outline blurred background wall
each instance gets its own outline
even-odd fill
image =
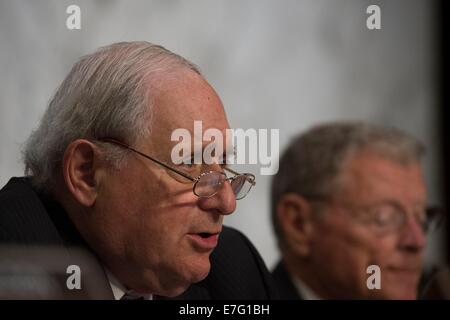
[[[413,134],[427,144],[428,153],[425,163],[430,203],[440,204],[440,143],[437,128],[437,92],[436,31],[435,2],[428,0],[392,0],[388,1],[342,0],[216,0],[128,1],[120,0],[68,1],[63,0],[0,0],[0,185],[5,184],[11,176],[23,174],[20,158],[22,144],[40,119],[52,94],[77,59],[103,45],[119,41],[144,40],[160,44],[188,58],[200,66],[206,77],[217,90],[223,100],[232,128],[280,129],[280,148],[284,148],[292,136],[318,122],[341,119],[358,119],[396,126]],[[248,197],[240,202],[236,214],[226,217],[226,223],[244,231],[257,247],[270,268],[276,262],[278,255],[269,220],[269,192],[270,176],[260,176],[258,166],[249,169],[257,174],[257,186]],[[381,7],[381,30],[367,30],[366,25],[366,7],[375,3]],[[66,25],[66,9],[71,3],[81,7],[81,30],[67,30]],[[440,243],[439,236],[432,237],[426,259],[429,265],[443,261],[444,248]]]

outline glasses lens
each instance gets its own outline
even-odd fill
[[[194,188],[194,192],[197,196],[202,197],[209,197],[213,195],[218,191],[220,187],[224,182],[226,178],[225,174],[220,172],[212,171],[202,175],[199,179],[195,184]]]
[[[245,197],[250,190],[252,186],[252,185],[249,180],[251,178],[244,174],[245,175],[240,175],[236,177],[235,178],[231,183],[232,188],[237,200],[239,200]]]

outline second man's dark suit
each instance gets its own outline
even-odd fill
[[[272,277],[276,286],[280,299],[287,300],[295,300],[302,299],[297,289],[294,284],[290,275],[283,262],[281,260],[276,266],[272,273]]]

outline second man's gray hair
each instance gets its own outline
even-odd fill
[[[273,177],[271,185],[271,210],[273,226],[280,244],[281,237],[276,214],[276,206],[284,194],[292,192],[306,197],[311,196],[327,196],[337,187],[339,176],[346,161],[354,154],[363,150],[369,150],[385,158],[401,164],[420,162],[425,150],[423,144],[412,136],[396,128],[376,125],[363,122],[333,122],[319,125],[314,127],[294,138],[280,158],[278,174]]]

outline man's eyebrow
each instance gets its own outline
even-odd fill
[[[197,152],[193,151],[192,152],[184,157],[183,156],[182,163],[185,163],[194,164],[195,160],[195,157],[196,153]],[[202,159],[203,159],[203,151],[204,149],[202,147],[200,154]],[[190,162],[185,162],[188,161]]]
[[[236,154],[236,152],[235,148],[232,148],[232,149],[224,150],[222,154],[219,157],[219,159],[222,163],[227,164],[228,164],[229,158],[229,156],[235,156]],[[186,163],[186,160],[189,160],[190,162],[187,163],[193,163],[195,162],[191,160],[194,160],[195,158],[195,151],[192,151],[191,153],[183,158],[182,163]],[[204,147],[201,151],[202,159],[203,161],[203,151],[205,150]],[[229,154],[229,150],[231,150],[232,154],[231,155]]]
[[[228,164],[228,160],[229,160],[227,156],[227,152],[225,151],[224,151],[219,158],[219,163],[223,165],[227,165]]]
[[[392,198],[383,198],[372,202],[366,206],[370,207],[374,207],[385,206],[387,205],[395,207],[402,208],[402,204],[397,200]]]
[[[387,198],[382,200],[381,200],[374,203],[375,204],[370,205],[371,208],[374,208],[387,205],[395,208],[402,211],[407,211],[408,209],[399,201],[395,199],[391,198]],[[414,208],[421,207],[426,208],[426,203],[421,201],[419,201],[412,204]]]
[[[189,153],[188,155],[184,157],[183,156],[182,163],[186,164],[187,163],[193,163],[193,161],[192,161],[194,158],[194,154],[192,151],[190,155]],[[187,162],[188,161],[190,162]]]

